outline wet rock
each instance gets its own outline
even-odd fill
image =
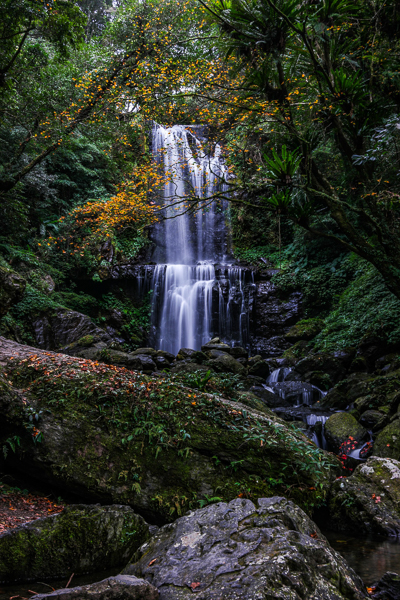
[[[260,386],[252,386],[249,391],[256,395],[258,397],[271,408],[291,406],[289,402],[285,400],[278,395]]]
[[[273,416],[272,410],[268,407],[266,403],[261,400],[258,396],[254,394],[250,391],[241,391],[237,393],[238,401],[243,404],[253,409],[269,416]]]
[[[304,382],[292,381],[285,381],[272,384],[269,384],[274,391],[292,405],[305,403],[310,405],[318,399],[319,393],[312,385]]]
[[[245,375],[246,371],[245,367],[234,358],[228,354],[222,354],[216,358],[208,361],[208,365],[216,371],[219,372],[229,372],[240,375]]]
[[[0,582],[27,581],[36,579],[65,577],[71,573],[80,574],[108,569],[124,564],[138,547],[150,537],[149,529],[144,519],[127,506],[103,506],[69,505],[61,513],[40,519],[8,531],[0,535]]]
[[[344,380],[335,385],[320,402],[320,406],[327,409],[336,409],[340,410],[344,409],[354,402],[360,397],[366,394],[369,388],[370,382],[370,378],[367,374],[361,373],[353,373]]]
[[[392,458],[400,460],[400,418],[398,418],[386,426],[378,435],[375,441],[373,454],[376,456]]]
[[[208,356],[205,353],[191,349],[187,348],[181,348],[178,353],[176,358],[178,361],[182,360],[186,360],[190,359],[193,362],[200,364],[207,360]]]
[[[400,576],[396,573],[386,572],[380,580],[372,585],[372,591],[370,597],[374,600],[400,600]]]
[[[129,357],[129,362],[126,366],[130,369],[141,371],[146,373],[150,373],[156,370],[157,367],[155,362],[153,360],[152,356],[148,354],[132,353],[128,355]]]
[[[158,370],[159,369],[161,370],[166,369],[170,369],[171,365],[170,361],[169,361],[165,358],[161,356],[154,357],[154,359]]]
[[[248,358],[248,351],[241,347],[238,346],[230,348],[230,355],[237,359],[243,358],[246,359]]]
[[[192,598],[194,592],[203,600],[247,600],[259,598],[277,599],[302,598],[309,600],[333,599],[340,600],[349,598],[360,600],[367,597],[363,583],[337,552],[333,550],[314,524],[300,508],[283,498],[274,497],[259,499],[258,508],[249,500],[237,499],[227,503],[218,503],[193,512],[160,529],[154,537],[136,552],[136,562],[125,569],[125,573],[142,577],[152,582],[160,590],[160,600],[183,600]]]
[[[10,269],[0,266],[0,318],[7,314],[10,308],[22,300],[25,292],[26,282],[20,275]]]
[[[261,360],[256,362],[248,368],[248,373],[249,375],[253,375],[265,379],[269,376],[270,372],[269,364],[264,360]]]
[[[308,376],[306,380],[313,385],[317,387],[323,391],[327,391],[333,387],[333,382],[328,374],[321,371],[317,371],[315,372],[311,372]]]
[[[284,351],[283,356],[288,365],[293,366],[300,360],[306,356],[310,353],[310,349],[309,342],[302,340],[300,340],[292,346]]]
[[[324,321],[317,318],[308,319],[302,320],[295,324],[288,332],[285,336],[288,341],[292,342],[296,342],[302,340],[308,341],[314,338],[317,334],[321,332],[324,326]]]
[[[156,356],[158,351],[153,348],[149,348],[139,348],[132,352],[131,355],[147,355],[152,357]]]
[[[255,307],[255,316],[254,320],[257,325],[256,330],[252,337],[251,344],[253,348],[258,348],[260,352],[270,357],[281,356],[283,352],[289,348],[291,344],[284,336],[289,330],[302,317],[301,292],[296,292],[291,294],[282,301],[277,292],[276,288],[270,279],[273,274],[272,270],[267,276],[269,280],[258,282]]]
[[[258,362],[264,361],[261,355],[256,355],[248,358],[248,365],[249,367],[253,366]]]
[[[201,351],[204,353],[208,356],[209,351],[215,350],[219,350],[224,352],[229,353],[231,349],[229,345],[224,343],[211,341],[201,347]]]
[[[172,363],[175,359],[175,355],[172,354],[172,353],[162,350],[157,350],[156,355],[157,357],[161,357],[166,359],[168,362]]]
[[[349,368],[350,373],[351,372],[368,372],[368,366],[366,358],[358,355],[352,362]]]
[[[389,536],[400,536],[400,462],[394,459],[383,458],[374,456],[368,459],[366,463],[359,465],[350,477],[342,478],[334,482],[328,506],[330,517],[329,526],[342,531],[350,531],[360,534],[374,533]]]
[[[214,372],[210,367],[202,364],[198,364],[194,362],[181,361],[171,367],[171,373],[176,374],[194,373],[198,371],[205,372],[209,371]]]
[[[368,431],[361,425],[357,421],[351,414],[342,412],[331,415],[325,425],[325,436],[330,448],[335,452],[338,453],[341,448],[343,451],[343,445],[350,439],[354,440],[354,445],[357,446],[368,438]]]
[[[316,354],[307,356],[298,362],[295,367],[295,371],[304,377],[309,373],[318,371],[326,373],[330,377],[331,381],[335,383],[342,379],[346,371],[343,362],[340,358],[327,354]]]
[[[388,416],[381,412],[374,410],[366,410],[361,416],[359,420],[360,424],[368,430],[374,430],[382,429],[385,424],[386,424],[388,420]]]
[[[97,360],[106,364],[120,366],[129,367],[132,363],[131,357],[128,353],[117,350],[107,347],[96,354]]]
[[[39,348],[50,350],[62,348],[64,352],[73,355],[80,347],[79,340],[88,336],[92,337],[92,343],[103,342],[109,344],[112,340],[111,336],[93,323],[89,317],[78,312],[64,309],[60,309],[51,314],[45,314],[41,316],[34,321],[35,338]]]
[[[72,588],[65,588],[57,590],[48,594],[39,594],[35,595],[35,600],[158,600],[159,596],[158,590],[148,582],[142,579],[127,575],[118,575],[93,584]]]

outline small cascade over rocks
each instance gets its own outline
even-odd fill
[[[317,446],[326,449],[327,445],[324,433],[324,426],[330,414],[311,407],[311,406],[325,396],[327,392],[321,391],[318,387],[306,382],[298,381],[287,381],[288,376],[292,372],[292,368],[288,367],[281,367],[272,371],[263,387],[267,390],[277,395],[284,400],[292,405],[291,407],[284,406],[273,409],[278,415],[287,420],[303,421],[307,427],[305,433],[314,441]]]
[[[227,190],[226,177],[227,172],[219,145],[215,145],[213,154],[207,154],[204,148],[206,142],[201,128],[178,125],[168,128],[156,124],[153,130],[153,154],[168,178],[161,199],[166,219],[156,226],[154,240],[157,245],[154,258],[157,263],[152,280],[153,295],[152,304],[153,341],[156,348],[177,354],[180,348],[186,347],[198,350],[215,334],[234,345],[247,346],[250,338],[249,327],[249,313],[254,286],[252,271],[231,264],[228,251],[229,243],[226,221],[229,217],[227,200],[209,202],[208,198],[217,192]],[[193,194],[204,199],[198,211],[188,211],[188,197]]]

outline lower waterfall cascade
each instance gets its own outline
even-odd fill
[[[208,155],[203,148],[205,140],[198,128],[175,125],[169,128],[155,124],[152,139],[153,154],[160,165],[170,177],[164,188],[161,199],[167,218],[155,228],[154,240],[157,246],[154,257],[157,264],[153,276],[152,319],[155,347],[176,354],[182,346],[198,350],[215,335],[219,335],[224,341],[245,346],[249,344],[249,292],[254,285],[253,272],[233,265],[228,251],[229,241],[228,226],[229,216],[227,200],[209,202],[205,200],[197,210],[190,213],[184,211],[173,219],[176,202],[182,201],[182,206],[190,193],[194,191],[201,198],[208,198],[221,189],[226,191],[226,170],[220,147],[216,144],[212,155]]]

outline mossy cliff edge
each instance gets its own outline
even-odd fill
[[[254,499],[283,493],[309,511],[323,501],[330,483],[338,473],[338,463],[335,458],[318,449],[298,430],[270,414],[250,409],[239,403],[191,390],[161,377],[150,377],[126,369],[30,348],[0,337],[0,361],[3,365],[0,387],[0,414],[4,423],[0,443],[5,444],[10,437],[18,436],[20,442],[6,459],[14,468],[92,500],[128,504],[150,519],[159,522],[172,520],[185,511],[219,499],[227,501],[238,496]]]

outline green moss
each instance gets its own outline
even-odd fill
[[[376,456],[392,458],[400,460],[400,419],[396,419],[382,430],[378,435],[375,442],[373,454]]]
[[[150,537],[148,527],[142,518],[127,507],[108,507],[72,505],[68,507],[59,515],[40,519],[22,528],[16,529],[0,537],[0,579],[4,581],[27,580],[42,578],[64,577],[73,572],[79,574],[112,568],[124,564],[136,549]]]
[[[128,503],[158,519],[165,520],[172,518],[169,512],[175,504],[174,497],[185,497],[184,504],[216,496],[228,501],[242,492],[253,498],[272,491],[270,481],[275,482],[274,492],[296,497],[303,507],[310,508],[310,497],[304,491],[311,487],[319,489],[321,502],[332,470],[336,469],[336,463],[313,445],[295,428],[288,426],[268,412],[268,416],[245,410],[233,402],[227,403],[218,398],[189,389],[168,379],[160,380],[123,369],[75,359],[64,360],[52,354],[48,357],[14,362],[9,372],[16,385],[24,387],[33,405],[40,402],[40,409],[48,416],[36,426],[43,432],[43,442],[36,445],[35,453],[51,465],[52,475],[59,484],[98,497],[112,497],[115,502]],[[161,495],[165,508],[159,513],[153,498]],[[232,482],[246,488],[239,492]]]
[[[285,337],[291,341],[304,340],[311,340],[323,329],[324,325],[324,320],[317,318],[312,318],[310,319],[305,319],[300,321],[293,326],[286,335]]]

